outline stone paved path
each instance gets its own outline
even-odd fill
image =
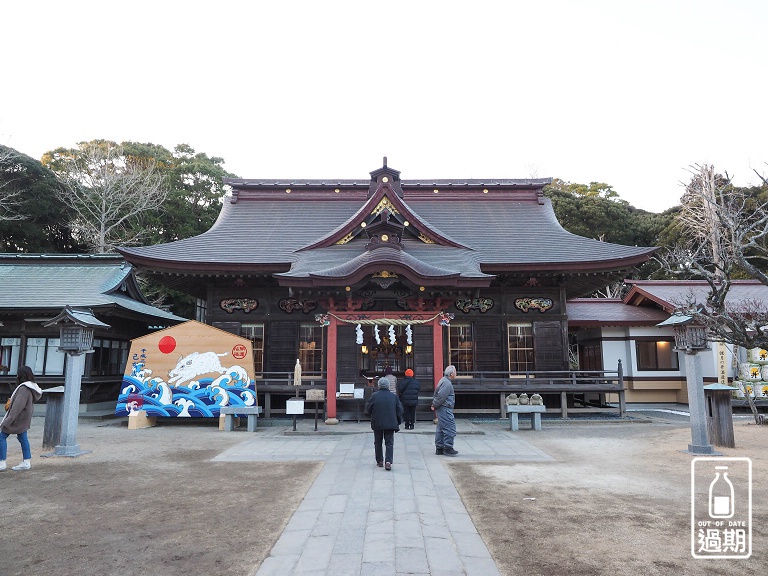
[[[302,422],[295,432],[278,427],[261,429],[250,438],[216,457],[215,461],[291,461],[324,460],[324,466],[256,576],[317,575],[446,575],[495,576],[499,572],[456,491],[444,464],[450,457],[435,456],[431,424],[419,423],[415,432],[403,431],[395,435],[395,459],[392,472],[376,467],[373,454],[373,435],[367,423],[342,424],[314,434],[310,423]],[[449,461],[542,461],[553,459],[523,440],[520,433],[512,433],[499,426],[487,426],[481,431],[470,423],[461,421],[455,445],[460,454]],[[335,433],[324,433],[333,428]]]

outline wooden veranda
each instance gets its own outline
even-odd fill
[[[564,371],[490,372],[478,372],[462,373],[454,383],[457,398],[455,411],[456,415],[469,414],[498,414],[500,419],[506,419],[506,397],[511,393],[532,395],[536,393],[542,395],[548,413],[559,414],[564,420],[571,413],[616,411],[622,418],[626,413],[625,388],[621,363],[615,371],[582,370]],[[285,415],[285,400],[296,396],[305,397],[307,390],[314,389],[328,390],[326,374],[304,378],[298,388],[292,384],[293,373],[266,373],[256,384],[260,403],[264,404],[264,418]],[[359,401],[337,399],[334,393],[340,389],[337,382],[333,395],[334,401],[339,403],[339,410],[345,417],[340,419],[350,419],[359,415]],[[492,407],[473,408],[464,401],[471,396],[496,396],[498,403],[491,402]],[[419,411],[423,419],[430,416],[429,405],[430,397],[422,396]],[[364,389],[366,399],[372,391],[366,379],[362,378],[354,386]],[[305,406],[305,414],[315,412],[312,404]]]

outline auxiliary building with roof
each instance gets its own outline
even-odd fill
[[[81,403],[91,410],[113,408],[120,389],[132,339],[180,323],[185,319],[151,305],[142,294],[131,266],[118,254],[0,254],[0,398],[8,398],[17,385],[15,379],[20,367],[26,365],[31,367],[42,389],[63,385],[69,356],[59,350],[60,334],[59,327],[45,325],[66,307],[90,311],[99,322],[110,327],[96,327],[93,342],[93,351],[85,355],[85,364],[81,385]]]
[[[191,238],[154,246],[120,248],[128,262],[168,287],[196,296],[198,304],[197,320],[252,339],[258,391],[268,413],[279,413],[293,392],[288,385],[297,359],[301,362],[304,386],[322,386],[327,392],[325,409],[330,422],[337,417],[339,385],[370,383],[390,366],[398,377],[412,367],[427,397],[448,364],[456,365],[459,375],[457,411],[498,412],[498,397],[482,395],[482,382],[496,382],[535,372],[569,371],[568,300],[586,296],[627,275],[649,259],[656,248],[618,245],[578,236],[563,230],[542,190],[551,179],[449,180],[402,180],[398,171],[387,166],[387,160],[365,180],[272,180],[226,179],[233,192],[224,201],[219,217],[209,231]],[[472,381],[475,393],[462,394],[462,383]]]
[[[676,350],[673,329],[669,326],[658,326],[688,302],[706,303],[710,285],[704,280],[627,280],[629,292],[622,299],[580,298],[568,301],[568,322],[572,348],[577,352],[580,369],[589,370],[613,365],[620,360],[624,368],[623,378],[628,402],[688,403],[687,376],[685,372],[684,353]],[[744,386],[754,390],[759,405],[768,406],[768,351],[759,349],[746,350],[725,342],[710,342],[707,349],[700,351],[703,383],[735,386],[735,381],[742,381]],[[726,299],[727,305],[733,310],[748,309],[758,302],[768,303],[768,287],[757,280],[733,280]],[[742,389],[733,390],[734,406],[744,406],[746,402]]]

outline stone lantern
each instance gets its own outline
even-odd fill
[[[685,353],[686,374],[692,443],[688,447],[688,452],[692,454],[716,454],[708,439],[705,399],[701,362],[697,352],[709,349],[706,327],[696,320],[694,316],[679,313],[675,313],[668,319],[658,324],[659,327],[671,327],[675,338],[675,350]]]
[[[78,456],[88,452],[81,450],[76,441],[81,384],[81,377],[84,370],[85,358],[84,354],[93,352],[92,345],[95,328],[107,329],[111,327],[97,319],[90,310],[76,309],[66,306],[59,315],[45,323],[45,327],[58,325],[60,330],[60,343],[59,350],[66,353],[68,357],[66,365],[61,437],[60,444],[55,446],[53,456]]]

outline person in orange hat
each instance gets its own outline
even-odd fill
[[[416,411],[419,397],[420,385],[419,381],[415,379],[413,370],[409,368],[405,372],[405,377],[397,384],[397,391],[404,409],[404,414],[405,430],[414,430]]]

